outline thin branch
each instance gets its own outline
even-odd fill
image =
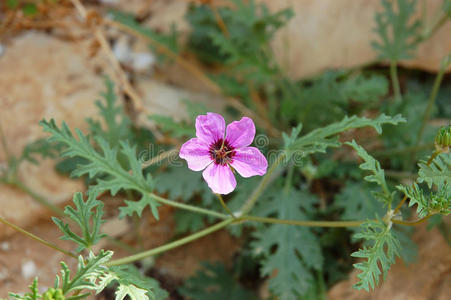
[[[56,245],[41,238],[31,233],[8,221],[2,217],[0,215],[0,222],[21,233],[35,240],[44,245],[62,253],[73,258],[77,259],[77,256],[74,254],[61,248]]]

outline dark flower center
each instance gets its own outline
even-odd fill
[[[216,164],[221,165],[225,165],[232,162],[233,157],[235,154],[234,147],[231,146],[228,141],[223,139],[220,139],[210,145],[209,152],[212,159],[215,163]]]

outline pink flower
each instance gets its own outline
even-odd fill
[[[236,186],[236,180],[232,171],[235,170],[243,177],[249,177],[257,175],[265,175],[268,163],[266,159],[258,149],[254,147],[249,147],[253,140],[255,135],[255,126],[253,122],[250,118],[244,117],[239,121],[235,121],[229,124],[226,130],[224,118],[220,115],[215,113],[207,113],[207,115],[199,115],[196,119],[196,134],[197,138],[193,138],[183,144],[180,150],[179,156],[187,161],[188,166],[191,170],[198,171],[205,169],[202,174],[208,185],[214,193],[223,194],[227,194],[233,191]]]

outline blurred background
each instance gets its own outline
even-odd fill
[[[8,152],[0,150],[0,169],[6,171],[8,154],[19,157],[27,145],[46,136],[38,124],[41,119],[54,118],[58,124],[64,119],[73,129],[90,130],[89,118],[100,120],[97,101],[105,90],[105,75],[114,82],[118,100],[134,126],[148,129],[160,145],[180,145],[177,135],[167,134],[165,128],[175,122],[189,122],[191,115],[184,105],[187,99],[214,111],[238,111],[244,114],[264,115],[270,108],[267,99],[247,100],[237,92],[228,94],[227,87],[238,87],[211,78],[210,74],[218,74],[231,66],[220,64],[228,58],[204,38],[207,32],[213,28],[237,39],[250,33],[239,27],[228,26],[227,14],[222,14],[221,9],[236,10],[240,2],[248,5],[250,1],[128,0],[0,0],[0,121],[2,139]],[[390,61],[381,59],[371,43],[378,38],[374,16],[384,8],[380,0],[365,0],[255,0],[255,5],[264,4],[270,14],[289,8],[286,24],[271,23],[276,30],[269,40],[271,55],[287,79],[310,86],[327,74],[336,74],[337,82],[355,73],[378,74],[387,79]],[[445,237],[439,230],[427,231],[423,225],[412,236],[418,247],[418,262],[408,266],[401,262],[393,267],[384,285],[369,294],[351,289],[355,276],[339,276],[328,284],[326,294],[331,299],[448,299],[451,294],[451,252]],[[61,234],[48,217],[54,214],[39,198],[60,208],[69,204],[74,192],[86,190],[85,182],[70,178],[55,167],[55,159],[39,159],[39,164],[25,160],[17,165],[15,176],[21,180],[0,184],[0,214],[8,220],[64,247],[70,244],[58,239]],[[142,263],[150,276],[156,278],[171,295],[171,299],[185,299],[177,289],[198,270],[200,261],[220,262],[227,266],[235,265],[245,239],[223,231]],[[63,256],[1,225],[0,230],[0,297],[6,297],[8,291],[24,291],[37,274],[42,286],[51,285]],[[399,80],[403,94],[413,85],[428,94],[443,57],[451,53],[451,22],[436,15],[444,4],[442,0],[418,1],[413,17],[436,25],[433,34],[417,45],[413,56],[399,60]],[[156,222],[147,212],[139,225],[130,220],[117,220],[117,207],[123,198],[119,197],[105,196],[107,219],[104,230],[124,244],[135,247],[139,244],[130,232],[137,232],[145,249],[161,245],[170,240],[178,233],[173,208],[161,207],[161,222]],[[432,125],[448,125],[451,117],[451,67],[447,66]],[[389,80],[384,78],[385,92],[359,111],[372,116],[379,102],[394,93]],[[267,283],[251,281],[258,275],[250,274],[244,283],[262,299],[267,296]],[[271,82],[261,79],[238,61],[233,67],[238,77],[254,76],[256,84],[263,82],[264,88],[271,88]],[[271,137],[271,129],[267,122],[276,124],[283,116],[263,118],[258,126]],[[331,85],[325,83],[313,97],[330,99]],[[286,115],[283,131],[302,117]],[[401,161],[390,163],[399,167],[393,176],[406,176]],[[128,248],[113,243],[107,246],[124,255]],[[351,105],[339,112],[337,118],[356,111],[355,106]],[[324,108],[312,107],[310,118],[317,119],[316,112]],[[301,103],[286,109],[297,111],[306,107]],[[424,111],[425,96],[416,110],[418,114]],[[331,120],[314,120],[321,126]],[[111,295],[103,293],[98,298],[111,299]],[[313,122],[301,119],[314,128]],[[149,115],[159,116],[149,119]]]

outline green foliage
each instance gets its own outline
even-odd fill
[[[372,127],[379,133],[383,132],[381,126],[385,124],[390,124],[395,125],[406,120],[399,115],[392,117],[383,114],[375,119],[370,119],[363,117],[351,116],[353,117],[345,117],[342,121],[328,125],[322,128],[315,129],[307,134],[300,137],[291,142],[287,150],[298,150],[305,156],[313,153],[320,152],[324,153],[328,147],[339,147],[341,144],[338,139],[338,134],[347,130],[356,128],[360,128],[368,126]]]
[[[442,153],[435,158],[429,165],[425,161],[421,161],[418,165],[419,167],[418,176],[419,174],[418,182],[426,182],[430,189],[433,185],[436,185],[438,189],[442,189],[446,186],[451,186],[451,153]]]
[[[334,204],[343,211],[339,217],[343,220],[362,220],[375,218],[378,215],[383,215],[385,212],[381,205],[374,196],[371,187],[367,184],[363,183],[349,182],[335,197]]]
[[[64,240],[68,240],[72,241],[78,245],[77,251],[81,251],[85,249],[91,249],[89,248],[95,244],[106,235],[100,233],[100,227],[103,222],[102,218],[103,214],[103,202],[96,200],[97,194],[90,192],[86,201],[84,203],[82,193],[75,193],[73,199],[76,209],[70,206],[66,206],[65,211],[64,209],[65,214],[78,224],[81,229],[82,236],[79,236],[70,229],[69,224],[65,223],[61,220],[55,217],[51,217],[54,222],[65,235],[61,238]]]
[[[132,265],[124,265],[122,266],[113,266],[106,270],[97,277],[92,279],[97,285],[96,290],[97,294],[113,282],[117,284],[115,295],[115,300],[122,300],[127,296],[132,300],[148,300],[149,298],[152,300],[159,300],[168,298],[168,293],[162,289],[157,281],[151,278],[142,276],[137,268]]]
[[[410,199],[409,206],[417,205],[417,212],[420,218],[439,213],[440,214],[447,215],[451,213],[451,155],[446,153],[439,154],[428,166],[428,163],[423,161],[419,163],[419,168],[417,182],[420,183],[425,182],[430,190],[428,194],[416,183],[407,186],[403,185],[396,186],[401,191]]]
[[[61,275],[56,277],[54,288],[57,289],[60,287],[67,300],[75,299],[79,299],[88,295],[86,294],[78,294],[84,290],[97,290],[97,285],[92,282],[92,278],[98,278],[105,270],[104,264],[110,260],[113,254],[113,251],[105,251],[101,250],[97,256],[90,252],[88,258],[84,259],[81,255],[79,256],[76,274],[71,279],[71,272],[67,265],[63,262],[61,262]],[[74,293],[72,297],[67,297],[70,293]]]
[[[90,126],[90,133],[94,136],[102,136],[113,146],[119,145],[120,140],[134,140],[133,132],[131,130],[131,121],[128,116],[124,113],[123,106],[117,105],[117,97],[114,91],[114,83],[107,77],[105,77],[105,81],[106,91],[100,95],[104,101],[98,100],[95,103],[99,110],[99,113],[105,124],[105,129],[102,125],[100,121],[89,118],[88,117],[87,122]]]
[[[263,257],[261,273],[264,276],[271,276],[269,280],[269,289],[282,300],[287,299],[295,299],[307,293],[314,283],[313,270],[322,270],[323,258],[318,240],[315,235],[309,228],[296,226],[290,226],[279,224],[275,224],[262,228],[254,233],[255,240],[251,244],[255,254]],[[292,190],[287,194],[281,197],[280,193],[275,193],[270,197],[268,202],[264,202],[260,208],[260,213],[266,216],[270,216],[282,219],[297,220],[308,220],[308,213],[312,212],[313,204],[317,201],[315,197],[305,192]]]
[[[187,279],[179,290],[182,295],[191,299],[202,300],[208,300],[212,299],[221,300],[227,300],[231,299],[238,300],[254,300],[258,299],[253,293],[246,289],[240,284],[238,283],[235,275],[230,273],[222,264],[218,263],[213,264],[203,263],[203,269],[196,272],[194,276]]]
[[[41,296],[38,291],[38,278],[35,278],[30,286],[29,285],[30,292],[25,293],[23,296],[18,294],[13,293],[9,293],[9,296],[17,300],[37,300],[41,298]]]
[[[346,144],[354,148],[357,152],[357,154],[365,161],[360,165],[360,169],[369,171],[373,174],[365,177],[364,178],[366,181],[375,183],[381,187],[383,193],[374,193],[377,199],[381,201],[386,206],[390,206],[393,199],[393,195],[389,190],[385,178],[384,170],[382,169],[379,162],[367,153],[365,149],[359,145],[353,140],[352,142],[347,142]]]
[[[354,257],[365,259],[364,261],[354,264],[355,268],[361,271],[357,276],[360,280],[353,287],[359,290],[364,288],[367,292],[379,284],[380,277],[381,273],[385,279],[387,273],[393,263],[395,263],[395,257],[399,256],[400,246],[400,242],[391,231],[391,226],[386,225],[381,221],[367,221],[361,225],[362,231],[355,235],[356,238],[364,239],[368,245],[351,254]]]
[[[407,59],[412,57],[412,52],[415,50],[418,43],[419,31],[421,24],[419,20],[411,21],[415,11],[417,0],[398,0],[396,1],[382,0],[384,11],[377,13],[375,18],[377,27],[376,25],[375,31],[379,34],[380,41],[373,41],[372,46],[379,54],[379,59],[386,59],[392,61],[397,61],[403,59]]]
[[[76,129],[78,140],[73,136],[67,125],[63,122],[62,127],[59,129],[53,120],[49,122],[43,120],[40,123],[44,130],[52,135],[49,140],[64,143],[68,148],[63,152],[62,156],[72,157],[79,156],[89,161],[89,163],[79,166],[72,173],[73,177],[88,174],[91,178],[98,175],[108,175],[107,179],[98,179],[96,185],[91,188],[98,192],[109,191],[114,195],[121,190],[134,190],[142,194],[140,201],[124,201],[128,205],[120,208],[122,217],[136,213],[140,216],[144,208],[148,205],[150,206],[154,217],[158,219],[158,204],[151,195],[153,188],[153,180],[150,175],[144,176],[141,168],[141,164],[136,155],[136,149],[125,142],[120,142],[120,151],[127,159],[129,168],[123,167],[119,162],[117,156],[118,152],[116,148],[111,148],[107,142],[103,137],[96,137],[96,141],[102,153],[97,151],[90,143],[88,139],[81,131]]]

